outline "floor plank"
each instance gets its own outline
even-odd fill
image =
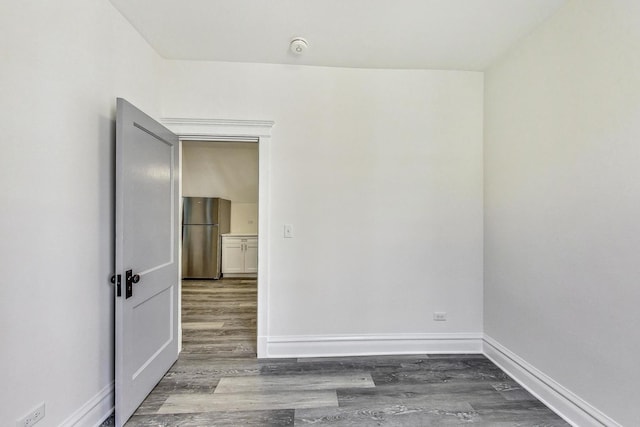
[[[188,414],[158,414],[141,416],[136,414],[132,417],[127,426],[132,425],[139,427],[233,427],[245,426],[247,427],[256,426],[294,426],[294,410],[269,410],[267,411],[242,411],[220,412],[186,413]]]
[[[182,330],[213,330],[222,328],[226,322],[222,322],[182,322]]]
[[[215,393],[234,393],[251,391],[268,393],[270,392],[284,390],[294,391],[298,390],[302,391],[309,390],[335,390],[345,388],[365,388],[376,387],[369,373],[351,374],[341,374],[321,375],[313,374],[283,375],[267,375],[243,377],[232,377],[222,378],[215,389]]]
[[[338,403],[335,390],[308,390],[298,391],[271,391],[267,393],[259,391],[254,392],[232,393],[186,394],[174,394],[168,397],[164,404],[158,410],[158,414],[168,414],[221,411],[242,411],[309,408],[330,407],[337,407]]]

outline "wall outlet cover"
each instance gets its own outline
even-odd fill
[[[433,316],[433,320],[436,321],[446,321],[447,319],[447,313],[445,312],[434,312]]]
[[[39,406],[33,409],[30,413],[26,415],[22,418],[16,421],[16,427],[31,427],[39,421],[44,418],[45,414],[45,404],[43,401]]]

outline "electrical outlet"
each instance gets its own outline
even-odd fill
[[[433,320],[436,321],[446,321],[447,319],[447,313],[445,312],[434,312],[433,316]]]
[[[16,422],[16,427],[31,427],[39,421],[44,418],[45,414],[45,404],[43,401],[38,407],[34,409],[28,414]]]

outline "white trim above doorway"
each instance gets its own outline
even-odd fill
[[[230,138],[234,140],[249,140],[259,138],[270,138],[274,121],[254,120],[198,119],[190,118],[161,118],[161,123],[179,136],[181,140],[196,140],[203,141]]]
[[[184,118],[163,118],[159,121],[170,130],[179,136],[180,141],[235,141],[258,142],[259,161],[258,216],[259,240],[258,252],[257,313],[257,358],[267,358],[268,319],[267,310],[269,285],[268,280],[269,229],[269,212],[270,190],[269,181],[271,130],[274,125],[274,121],[254,120],[231,120]]]

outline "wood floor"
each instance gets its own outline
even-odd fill
[[[219,281],[183,281],[183,350],[179,359],[135,413],[126,426],[288,426],[292,425],[339,426],[569,426],[565,422],[522,388],[482,355],[435,355],[256,360],[256,280],[228,279]]]

